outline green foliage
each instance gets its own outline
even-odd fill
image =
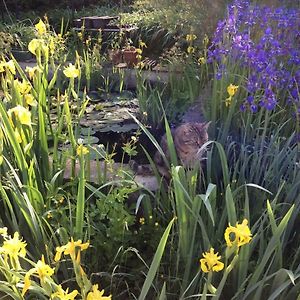
[[[10,44],[11,48],[19,49],[23,50],[27,50],[28,43],[35,37],[35,33],[32,22],[29,20],[25,20],[23,21],[17,21],[11,24],[5,24],[7,25],[2,24],[0,27],[2,31],[3,31],[7,34],[6,35],[10,37]]]
[[[81,45],[73,63],[66,67],[66,38],[49,31],[42,36],[34,51],[37,63],[35,70],[23,71],[15,59],[1,61],[0,146],[1,198],[0,223],[7,226],[10,232],[19,232],[26,239],[32,260],[26,262],[36,267],[35,261],[45,254],[51,262],[56,246],[66,245],[71,237],[92,242],[90,252],[85,256],[86,270],[93,273],[93,279],[109,285],[115,298],[184,299],[190,298],[207,299],[213,295],[215,299],[297,299],[300,286],[299,217],[300,207],[300,171],[298,161],[298,146],[295,142],[295,132],[286,119],[286,111],[281,110],[276,113],[247,114],[239,112],[239,100],[245,97],[244,83],[248,70],[232,61],[227,61],[227,73],[219,80],[212,80],[212,97],[205,107],[206,118],[211,120],[210,134],[211,140],[201,147],[207,151],[207,160],[189,169],[181,166],[177,158],[169,123],[176,121],[201,92],[208,79],[210,68],[206,63],[207,40],[183,38],[183,34],[198,34],[194,26],[202,24],[203,18],[195,20],[192,9],[204,7],[195,0],[185,4],[181,1],[147,1],[147,12],[136,21],[148,23],[144,30],[146,44],[160,43],[157,54],[174,42],[171,32],[181,35],[182,46],[176,45],[178,53],[169,66],[173,72],[166,82],[153,85],[142,76],[142,69],[137,69],[137,91],[143,122],[133,117],[165,161],[166,157],[158,143],[143,123],[158,127],[164,122],[170,156],[170,180],[161,178],[153,161],[153,153],[143,148],[158,182],[158,190],[154,192],[142,188],[135,181],[131,171],[113,168],[114,153],[108,153],[102,148],[82,144],[78,141],[80,121],[85,112],[89,98],[86,93],[94,87],[107,91],[111,89],[111,77],[103,72],[102,39],[100,34],[93,44],[91,38],[78,36],[73,45],[76,49],[80,41]],[[77,258],[61,262],[58,278],[64,280],[67,287],[80,287],[82,300],[86,298],[92,284],[82,272]],[[11,278],[17,278],[23,287],[25,269],[7,271],[8,276],[1,284],[1,290],[12,298],[20,299],[20,287],[11,282]],[[243,245],[228,245],[225,239],[226,231],[243,223],[251,229],[251,238]],[[199,263],[202,253],[208,253],[213,247],[225,268],[205,272]],[[99,184],[87,183],[91,175],[89,160],[94,154],[105,161],[105,169],[97,168]],[[137,154],[136,141],[132,139],[122,146],[122,151],[131,157]],[[33,281],[30,293],[43,297],[50,296],[37,281]],[[125,75],[120,73],[119,91],[123,90]],[[231,84],[239,86],[231,96],[227,87]],[[152,26],[160,19],[161,26],[156,33]],[[71,266],[74,271],[71,281],[68,272]],[[51,287],[58,289],[56,281],[51,282]],[[56,46],[56,51],[51,50],[50,41]],[[66,168],[69,174],[68,180],[64,179]],[[0,262],[5,263],[1,251]],[[183,26],[179,25],[182,19],[186,20]],[[51,121],[55,111],[56,122]],[[236,231],[233,240],[241,234]],[[32,27],[34,37],[38,32]]]
[[[2,31],[0,31],[0,51],[3,53],[7,53],[11,51],[12,43],[13,45],[14,41],[13,37],[10,33]]]
[[[154,38],[154,34],[159,34],[160,30],[155,31],[158,33],[151,34],[154,26],[167,30],[163,43],[166,43],[169,39],[168,34],[173,33],[178,39],[178,35],[187,35],[191,30],[202,40],[205,34],[211,35],[216,25],[218,18],[223,15],[225,7],[224,1],[216,1],[212,5],[210,1],[163,1],[143,0],[141,1],[135,1],[132,11],[123,17],[124,22],[135,23],[140,27],[145,29],[145,38],[141,30],[141,39],[147,41]],[[156,47],[160,47],[162,46],[155,42]]]

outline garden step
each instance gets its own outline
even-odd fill
[[[158,190],[159,185],[156,176],[149,174],[133,174],[132,170],[128,164],[123,163],[117,163],[117,162],[110,164],[103,160],[98,161],[94,160],[89,160],[89,177],[87,173],[86,180],[100,185],[101,179],[106,178],[106,182],[109,181],[114,181],[123,179],[125,178],[121,175],[125,173],[132,174],[132,180],[139,186],[149,190],[154,191]],[[67,159],[66,166],[64,173],[64,179],[71,179],[71,166],[72,162],[71,159]],[[75,175],[79,174],[80,167],[78,159],[76,160],[75,169]],[[88,170],[88,162],[86,162],[86,167]],[[50,157],[50,163],[52,163],[52,157]],[[144,166],[147,168],[150,166],[146,165]]]

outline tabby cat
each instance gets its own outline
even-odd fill
[[[208,140],[208,132],[207,132],[210,122],[204,123],[193,122],[189,122],[181,125],[171,131],[175,148],[179,162],[185,167],[192,167],[195,163],[201,159],[201,154],[200,149]],[[164,160],[160,153],[157,151],[154,157],[154,160],[157,166],[159,172],[163,177],[169,178],[170,176],[169,170],[165,164]],[[161,147],[166,156],[167,160],[170,161],[170,156],[168,148],[166,135],[164,135],[161,140]]]

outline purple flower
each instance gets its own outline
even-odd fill
[[[208,61],[213,62],[234,61],[245,69],[245,73],[249,74],[245,81],[246,90],[248,91],[249,96],[241,107],[243,111],[248,107],[253,113],[258,110],[256,103],[255,105],[253,95],[262,95],[261,99],[258,103],[260,107],[269,110],[273,110],[277,105],[280,98],[283,105],[288,105],[289,101],[284,100],[289,95],[295,100],[299,101],[299,93],[294,90],[300,86],[300,38],[300,17],[299,10],[295,10],[282,7],[274,9],[251,4],[249,0],[234,0],[232,4],[228,7],[228,15],[226,19],[219,22],[211,45],[208,52]],[[220,79],[225,73],[224,69],[217,69],[216,78]]]
[[[246,100],[250,105],[253,104],[254,100],[254,96],[250,95],[251,96],[248,96]]]
[[[272,29],[273,28],[269,27],[265,30],[265,35],[271,35],[272,33]]]
[[[258,109],[257,105],[253,104],[250,106],[250,108],[252,113],[256,113],[258,110]]]
[[[247,108],[246,104],[244,103],[240,106],[240,110],[243,112],[245,112]]]

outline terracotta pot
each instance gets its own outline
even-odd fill
[[[122,51],[118,49],[111,49],[113,50],[109,50],[109,57],[110,61],[113,61],[111,62],[115,65],[118,64],[122,62]]]
[[[128,64],[126,65],[129,67],[134,67],[132,66],[137,65],[138,61],[136,49],[133,47],[131,47],[131,48],[123,50],[123,61]]]

